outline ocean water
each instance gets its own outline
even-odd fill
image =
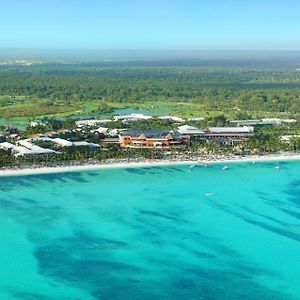
[[[47,300],[138,299],[226,299],[300,300],[300,162],[281,162],[279,171],[275,169],[275,162],[262,163],[230,163],[228,170],[222,170],[222,165],[217,164],[209,168],[198,166],[191,169],[187,166],[176,166],[118,169],[11,177],[0,177],[0,300],[24,300],[43,299]]]

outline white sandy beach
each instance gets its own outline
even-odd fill
[[[97,164],[77,165],[71,165],[52,167],[43,167],[21,168],[6,169],[0,170],[0,176],[14,176],[23,175],[46,174],[51,173],[72,172],[90,170],[100,169],[123,168],[149,167],[156,166],[181,165],[192,165],[204,163],[214,164],[219,163],[247,162],[255,162],[272,161],[277,162],[291,160],[300,160],[300,154],[281,154],[279,155],[273,155],[253,156],[239,157],[227,159],[204,159],[200,157],[198,159],[190,160],[166,160],[150,161],[148,160],[136,162],[121,162]]]

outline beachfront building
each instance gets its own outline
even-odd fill
[[[1,149],[8,152],[16,157],[22,157],[26,158],[35,157],[47,156],[53,154],[59,154],[61,153],[50,149],[43,148],[36,145],[27,140],[20,140],[16,145],[11,143],[5,142],[0,144],[0,149]]]
[[[178,132],[159,130],[147,130],[143,131],[139,130],[129,130],[121,133],[119,139],[120,145],[124,148],[136,148],[140,149],[145,148],[165,148],[180,147],[189,145],[189,137],[180,135]]]
[[[17,146],[13,144],[8,142],[2,142],[4,143],[0,143],[0,149],[7,152],[12,151],[13,148]]]
[[[73,142],[73,145],[71,146],[78,147],[85,147],[90,149],[91,150],[96,150],[100,148],[100,145],[99,144],[91,143],[84,141],[76,141],[78,142]]]
[[[96,149],[100,148],[100,145],[98,144],[90,143],[85,141],[81,141],[73,142],[63,139],[59,138],[54,138],[56,139],[52,139],[51,141],[60,147],[86,147],[92,149]]]
[[[59,138],[53,138],[55,139],[51,139],[51,141],[60,147],[69,147],[73,145],[73,143],[67,140]]]
[[[204,136],[205,134],[205,132],[204,131],[192,126],[187,125],[183,125],[178,127],[178,132],[182,135],[187,135],[191,137],[192,138],[200,138]]]
[[[205,130],[205,137],[207,141],[214,140],[221,143],[226,144],[232,144],[239,143],[243,142],[250,137],[254,136],[254,128],[250,126],[244,126],[242,127],[210,127]]]
[[[21,140],[17,142],[18,146],[12,150],[15,152],[15,156],[40,156],[52,154],[60,154],[60,152],[55,151],[51,149],[43,148],[34,144],[29,140]]]

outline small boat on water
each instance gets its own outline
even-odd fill
[[[199,160],[199,164],[204,167],[210,167],[211,165],[206,162],[200,161]]]
[[[209,192],[205,194],[206,197],[210,197],[214,195],[214,193],[210,192]]]
[[[230,167],[227,166],[223,166],[222,170],[226,170]]]
[[[280,168],[279,163],[277,161],[275,168],[277,170],[281,169]]]
[[[196,167],[196,164],[192,164],[194,165],[190,165],[189,170],[190,173],[192,169]]]

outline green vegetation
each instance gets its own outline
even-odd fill
[[[190,147],[174,151],[171,155],[187,157],[196,156],[204,152],[210,154],[232,154],[267,153],[283,151],[300,151],[300,138],[294,138],[288,143],[282,142],[281,135],[300,135],[300,72],[295,69],[254,67],[202,66],[155,66],[150,63],[146,66],[136,63],[118,65],[76,64],[44,64],[28,66],[14,65],[0,67],[0,119],[42,120],[34,127],[28,126],[21,134],[21,138],[27,138],[33,134],[62,129],[74,130],[75,126],[74,120],[81,115],[85,118],[102,116],[106,117],[121,109],[140,110],[144,113],[154,114],[168,114],[186,118],[191,117],[205,117],[204,122],[185,122],[187,124],[201,128],[212,126],[230,126],[230,120],[268,117],[295,118],[298,123],[272,128],[260,128],[256,135],[241,145],[236,146],[231,144],[193,140]],[[14,157],[5,152],[0,151],[0,166],[9,166],[35,164],[53,164],[76,161],[99,161],[112,158],[160,158],[167,154],[160,151],[150,150],[125,150],[115,145],[102,145],[100,151],[90,151],[85,148],[71,147],[62,150],[62,155],[50,155],[45,158],[32,158],[32,160]],[[108,123],[104,126],[111,128],[156,129],[172,130],[179,126],[170,121],[154,118],[126,125],[119,121]],[[85,132],[73,132],[62,133],[61,137],[74,141],[83,140],[99,143],[99,138],[92,134],[89,129]],[[37,142],[48,149],[54,146],[46,142]],[[5,134],[0,138],[1,142],[7,140]],[[7,130],[7,126],[2,126],[2,131]]]
[[[245,114],[252,117],[298,115],[300,111],[300,72],[295,70],[245,67],[183,67],[127,66],[65,65],[60,65],[4,66],[0,66],[0,118],[33,118],[39,116],[75,116],[80,114],[109,113],[118,108],[136,108],[167,111],[182,117],[201,116],[205,117],[214,116],[222,113],[231,118],[235,118],[241,114]]]

